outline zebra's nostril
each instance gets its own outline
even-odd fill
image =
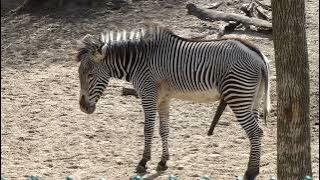
[[[85,96],[83,95],[81,95],[80,101],[80,105],[85,105]]]

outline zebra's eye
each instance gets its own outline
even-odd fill
[[[90,73],[89,72],[88,77],[90,79],[94,77],[94,74]]]

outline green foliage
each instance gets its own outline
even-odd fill
[[[209,180],[211,179],[207,176],[204,176],[200,177],[200,180]]]
[[[74,180],[69,176],[68,177],[67,175],[66,180]]]
[[[40,177],[36,176],[32,176],[28,177],[28,180],[40,180]]]
[[[140,176],[135,176],[131,179],[134,180],[141,180],[144,179]]]
[[[177,180],[178,178],[176,176],[170,175],[168,179],[169,180]]]

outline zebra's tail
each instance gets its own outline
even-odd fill
[[[267,119],[268,113],[269,113],[271,108],[270,99],[270,75],[269,62],[266,56],[262,54],[264,62],[265,62],[265,68],[263,68],[264,70],[264,83],[265,81],[264,90],[264,120],[266,126],[267,124]]]

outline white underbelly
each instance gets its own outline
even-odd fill
[[[220,93],[215,89],[211,90],[205,91],[185,92],[175,92],[171,94],[171,97],[174,98],[182,100],[190,101],[194,102],[203,103],[211,103],[216,101],[220,99]]]

